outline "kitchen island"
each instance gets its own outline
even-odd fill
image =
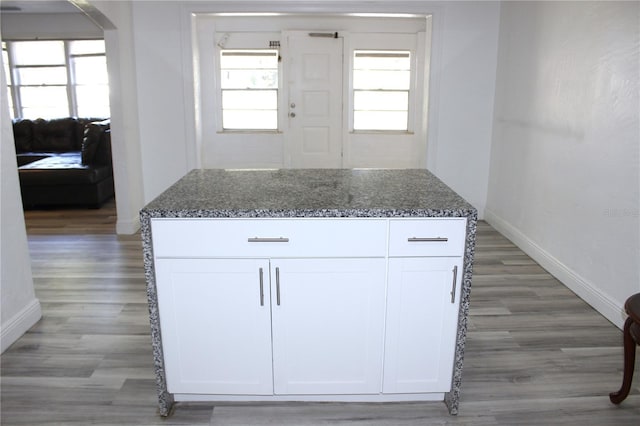
[[[145,207],[140,213],[149,308],[160,415],[168,415],[175,401],[444,401],[452,415],[458,411],[478,211],[427,170],[198,170],[192,171]]]

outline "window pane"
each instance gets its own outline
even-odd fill
[[[264,90],[234,90],[230,91],[226,90],[222,92],[222,103],[223,109],[250,110],[277,110],[277,91],[273,90],[266,91]]]
[[[11,77],[9,65],[7,46],[6,42],[2,41],[2,60],[4,68],[6,83],[8,87],[6,92],[9,109],[10,116],[13,120],[15,117],[13,105],[13,99],[11,87]]]
[[[277,111],[263,110],[223,110],[223,129],[240,130],[277,130]]]
[[[69,114],[69,105],[67,101],[67,90],[66,86],[50,86],[46,87],[20,87],[20,99],[22,102],[22,108],[48,107],[54,107],[61,111],[63,117]]]
[[[354,54],[353,85],[354,93],[354,130],[389,130],[404,131],[408,130],[409,91],[411,86],[411,61],[410,51],[391,51],[357,50]]]
[[[223,129],[242,130],[258,130],[265,129],[272,130],[277,129],[278,87],[278,51],[271,49],[263,49],[259,50],[223,50],[220,57],[222,98],[222,107]]]
[[[225,50],[221,52],[221,69],[278,69],[278,50],[263,49],[265,50]]]
[[[400,111],[354,111],[354,130],[389,130],[406,131],[408,127],[407,118],[408,116],[406,112]]]
[[[91,117],[106,118],[110,117],[109,96],[109,90],[108,86],[101,85],[103,86],[76,86],[76,98],[78,111],[77,114],[81,117]]]
[[[361,110],[369,110],[388,111],[392,110],[397,111],[407,111],[408,107],[408,103],[409,93],[405,91],[403,92],[366,91],[356,91],[354,94],[354,108],[356,111]]]
[[[23,42],[14,42],[13,46],[15,54],[15,65],[65,65],[65,60],[64,43],[61,41],[27,41]]]
[[[109,117],[109,93],[104,40],[77,40],[67,41],[57,40],[55,41],[19,41],[3,43],[3,50],[8,45],[15,60],[10,71],[16,78],[14,82],[18,86],[15,92],[15,100],[22,110],[15,111],[17,116],[28,118],[41,118],[63,117],[71,115],[101,117]],[[70,94],[75,94],[74,111],[70,110]],[[3,51],[5,66],[9,55]]]
[[[103,85],[108,84],[108,77],[106,65],[106,56],[96,56],[94,57],[78,57],[72,58],[76,84],[92,84]]]
[[[223,89],[268,88],[278,88],[278,81],[277,70],[222,70],[221,86]]]
[[[410,71],[376,70],[377,71],[365,70],[354,70],[353,81],[354,89],[370,89],[393,90],[409,90],[410,84]]]
[[[79,40],[70,42],[70,51],[71,55],[86,54],[105,53],[105,45],[104,40]]]
[[[354,58],[354,69],[373,70],[410,70],[410,52],[406,51],[355,51]]]
[[[6,45],[3,41],[2,46],[3,48],[2,53],[2,57],[5,74],[5,77],[8,85],[12,84],[11,83],[11,76],[10,72],[9,65],[8,53],[6,49]]]
[[[44,119],[48,119],[61,118],[69,116],[69,112],[61,112],[59,108],[55,107],[36,107],[32,108],[26,107],[22,107],[22,118],[25,118],[33,120],[40,118]]]
[[[6,93],[8,102],[9,111],[11,119],[15,119],[15,112],[14,107],[13,98],[11,90],[11,86],[8,86],[7,89]]]
[[[21,68],[17,69],[19,80],[18,79],[20,85],[66,85],[67,79],[66,67],[62,66],[56,67]]]
[[[11,96],[8,97],[9,101],[9,107],[10,117],[12,120],[16,118],[13,102]]]

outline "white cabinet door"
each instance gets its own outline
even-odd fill
[[[385,346],[383,393],[403,393],[448,392],[451,387],[459,302],[462,273],[462,258],[390,258],[387,300],[387,316]]]
[[[268,260],[236,259],[156,259],[156,275],[159,310],[168,391],[174,393],[221,394],[251,394],[268,395],[273,394],[270,309],[269,264]]]
[[[276,394],[356,394],[381,393],[381,381],[384,317],[385,270],[386,263],[384,258],[374,259],[319,259],[271,260],[274,373],[274,389]]]

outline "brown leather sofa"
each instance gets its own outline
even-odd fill
[[[22,119],[14,120],[13,126],[22,199],[24,208],[60,206],[86,206],[97,208],[114,196],[114,187],[109,120],[74,118],[61,118],[48,120],[40,119],[34,120]]]

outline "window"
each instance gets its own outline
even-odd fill
[[[2,59],[4,68],[5,76],[8,86],[7,90],[10,115],[11,113],[13,115],[14,108],[13,110],[13,97],[11,96],[12,90],[10,75],[9,59],[7,47],[7,43],[3,41],[2,44]]]
[[[278,124],[278,51],[271,49],[249,50],[234,50],[229,49],[221,51],[220,61],[221,77],[222,111],[222,129],[227,130],[277,130]]]
[[[353,116],[354,130],[397,131],[408,131],[408,118],[410,79],[410,51],[355,50],[354,54],[353,71]]]
[[[69,115],[69,105],[67,93],[67,78],[64,43],[60,41],[25,41],[10,43],[8,47],[13,51],[14,82],[17,89],[15,93],[19,98],[20,116],[28,118],[48,118],[65,116]]]
[[[70,56],[74,90],[77,109],[77,116],[84,117],[110,117],[108,77],[104,41],[100,40],[71,41],[70,48]]]
[[[85,40],[71,41],[53,40],[51,41],[10,41],[3,43],[3,55],[12,96],[10,100],[14,117],[29,118],[52,118],[70,116],[95,117],[109,117],[108,83],[104,40]]]

